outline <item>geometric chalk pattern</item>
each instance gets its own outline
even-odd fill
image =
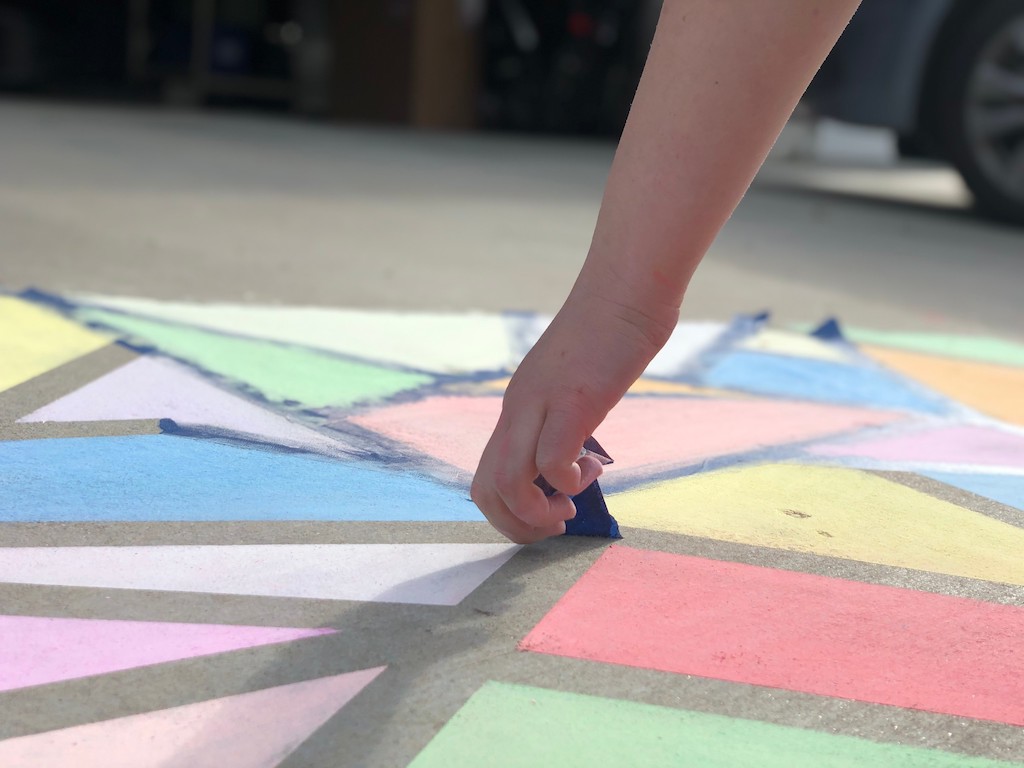
[[[257,403],[250,402],[218,387],[213,381],[170,359],[155,357],[140,357],[80,389],[23,417],[20,422],[46,422],[127,420],[138,419],[173,420],[178,426],[221,430],[226,433],[234,432],[254,439],[309,452],[335,456],[352,450],[338,435],[327,435],[306,426],[292,422]]]
[[[409,768],[447,768],[454,765],[484,765],[501,768],[531,765],[590,766],[642,765],[649,768],[761,766],[765,768],[872,768],[891,765],[907,768],[1009,768],[1010,763],[890,744],[705,713],[519,685],[489,682],[476,692]],[[597,738],[592,731],[598,722],[608,725]]]
[[[628,483],[731,456],[755,454],[766,449],[898,422],[904,417],[892,412],[815,403],[775,402],[757,399],[735,399],[724,395],[713,398],[682,398],[635,394],[624,399],[601,425],[602,439],[618,447],[615,464],[609,466],[602,484],[608,491]],[[500,412],[500,397],[462,398],[446,395],[383,407],[351,418],[352,422],[376,433],[403,443],[458,468],[471,475]]]
[[[84,619],[0,615],[0,645],[5,649],[0,664],[0,691],[50,683],[172,661],[333,633],[332,629],[291,629],[287,628]],[[62,647],[62,653],[53,653],[55,647]]]
[[[226,765],[241,768],[272,768],[278,765],[312,733],[347,704],[384,670],[380,667],[296,683],[171,708],[0,741],[0,763],[7,768],[37,768],[41,766],[72,766],[87,768],[220,768]]]
[[[751,466],[735,467],[658,483],[609,498],[621,524],[756,546],[769,547],[1024,586],[1024,529],[978,513],[861,470],[788,464],[759,464]]]
[[[456,605],[519,550],[518,545],[509,544],[340,544],[111,547],[32,547],[0,548],[0,581],[5,583],[235,595],[433,605]]]
[[[713,387],[744,390],[761,395],[821,402],[855,405],[941,414],[947,410],[948,404],[913,383],[900,379],[883,369],[822,359],[818,357],[801,357],[738,349],[726,352],[712,362],[706,374],[706,383]]]
[[[643,550],[613,545],[521,643],[526,650],[655,669],[996,721],[1024,727],[1024,661],[1018,652],[1024,625],[1024,608],[781,570]]]
[[[446,486],[425,475],[412,472],[396,474],[367,461],[338,462],[317,454],[260,450],[240,442],[230,443],[165,434],[111,437],[46,439],[0,442],[0,465],[5,467],[7,493],[0,497],[0,515],[4,520],[30,522],[85,521],[368,520],[478,520],[480,515],[464,491]],[[125,477],[146,481],[125,483]]]
[[[1013,518],[1024,526],[1024,485],[1018,476],[1010,474],[999,475],[965,472],[928,471],[921,473],[927,477],[1016,509],[1017,513]]]
[[[27,381],[49,370],[102,347],[108,343],[107,339],[40,307],[8,296],[0,296],[0,392]]]
[[[1024,389],[1024,367],[948,358],[918,352],[872,347],[866,350],[871,357],[892,370],[914,379],[942,394],[954,399],[990,417],[1015,425],[1024,426],[1024,399],[1019,395]]]
[[[1006,766],[1024,761],[1024,601],[1024,346],[1012,340],[860,329],[845,337],[832,322],[811,335],[772,328],[765,316],[740,317],[731,323],[684,323],[596,434],[616,459],[602,478],[609,509],[623,527],[624,543],[566,537],[522,549],[493,532],[469,499],[469,483],[511,375],[549,320],[534,314],[434,313],[192,303],[28,293],[0,298],[0,711],[0,765],[409,765],[525,765]]]
[[[155,350],[176,359],[243,391],[254,392],[269,402],[282,405],[301,404],[308,408],[345,407],[361,401],[386,398],[403,391],[414,389],[431,381],[426,374],[347,358],[300,346],[213,332],[180,324],[133,317],[101,310],[81,312],[82,320],[118,331],[130,343]]]
[[[917,431],[873,436],[816,446],[813,452],[823,455],[862,461],[866,464],[876,462],[878,467],[893,463],[903,466],[939,466],[984,467],[981,471],[1019,473],[1024,472],[1024,435],[1018,431],[987,426],[955,426],[927,427]]]

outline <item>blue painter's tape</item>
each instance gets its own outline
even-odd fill
[[[810,333],[811,336],[825,341],[832,341],[845,340],[840,324],[835,318],[830,318],[822,323],[821,325]]]
[[[1024,476],[983,474],[933,472],[922,472],[925,476],[972,493],[1024,511]]]
[[[712,387],[743,390],[752,393],[823,402],[867,406],[882,409],[896,409],[945,414],[950,409],[944,399],[880,369],[802,358],[737,350],[721,357],[705,376],[704,383]]]
[[[357,463],[343,463],[309,455],[262,450],[168,435],[0,441],[0,522],[103,521],[472,521],[484,519],[466,495],[413,472],[399,472]]]
[[[609,512],[598,482],[594,481],[591,485],[573,498],[577,511],[576,517],[566,522],[566,535],[598,537],[618,539],[622,538],[617,522]]]

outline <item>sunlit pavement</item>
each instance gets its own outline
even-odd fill
[[[609,143],[484,135],[457,136],[338,126],[239,114],[203,114],[7,102],[0,104],[0,278],[10,288],[33,286],[66,292],[93,291],[170,299],[235,300],[335,306],[555,310],[585,255],[613,148]],[[1019,287],[1024,281],[1024,232],[975,219],[958,176],[944,167],[922,164],[839,166],[834,158],[827,164],[771,160],[696,275],[683,313],[688,317],[725,319],[736,312],[770,307],[779,323],[809,322],[834,313],[854,324],[885,328],[986,331],[1014,338],[1024,326]],[[826,136],[824,155],[836,155]]]

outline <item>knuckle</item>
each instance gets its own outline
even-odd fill
[[[541,499],[535,503],[521,505],[515,512],[518,518],[526,525],[536,529],[544,529],[557,524],[561,519],[548,502],[548,499]]]
[[[538,470],[549,482],[553,479],[558,478],[564,475],[562,471],[563,467],[563,463],[552,456],[539,456],[537,460],[537,466]]]
[[[579,478],[572,470],[571,464],[560,461],[549,461],[541,469],[541,473],[547,481],[561,493],[571,496],[578,492]]]
[[[548,411],[548,418],[556,420],[559,424],[577,426],[588,420],[588,416],[596,410],[596,404],[597,394],[589,384],[585,382],[572,386],[563,386],[558,396]]]

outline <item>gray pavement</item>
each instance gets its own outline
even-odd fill
[[[87,291],[171,299],[234,300],[334,306],[555,311],[585,256],[613,148],[609,143],[486,135],[458,136],[304,123],[280,118],[0,102],[0,283],[13,288],[32,286],[64,292]],[[832,166],[772,161],[719,238],[692,285],[683,316],[691,318],[725,318],[736,312],[772,308],[779,322],[812,322],[833,313],[852,324],[889,328],[982,331],[1019,339],[1024,333],[1024,232],[991,224],[970,216],[962,186],[952,170],[929,165]]]

